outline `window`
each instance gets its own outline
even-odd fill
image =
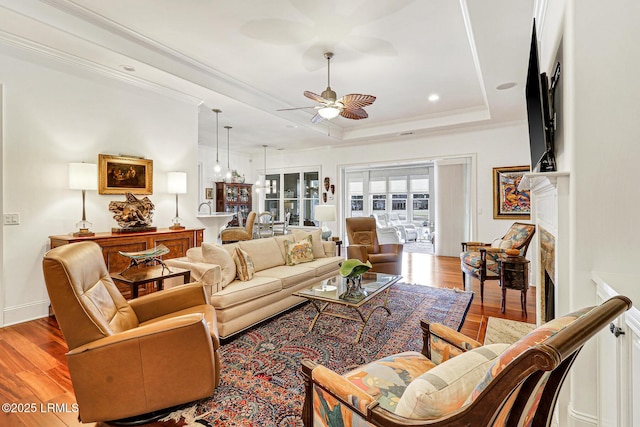
[[[289,225],[303,225],[304,222],[313,218],[314,207],[318,204],[319,198],[319,171],[308,171],[306,172],[297,172],[278,174],[268,174],[265,178],[267,186],[263,193],[260,189],[260,195],[264,194],[264,210],[272,213],[275,220],[279,221],[283,220],[286,214],[290,213]]]
[[[361,176],[351,176],[347,182],[347,195],[349,203],[349,211],[347,215],[349,217],[360,217],[364,216],[364,199],[363,192],[364,184]]]
[[[412,195],[413,205],[413,220],[424,222],[429,220],[429,193],[416,193]]]

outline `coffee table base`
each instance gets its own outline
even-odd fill
[[[362,324],[359,329],[353,344],[358,343],[369,320],[374,312],[378,309],[384,309],[389,317],[392,313],[387,307],[388,296],[390,287],[385,290],[384,301],[382,305],[378,305],[374,307],[366,314],[358,307],[351,306],[352,309],[358,314],[359,318],[352,317],[342,314],[324,310],[332,303],[326,302],[323,304],[318,304],[318,302],[314,300],[310,300],[317,312],[310,325],[308,331],[311,332],[315,326],[318,319],[322,314],[354,321],[360,321]]]

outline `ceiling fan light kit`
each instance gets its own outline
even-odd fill
[[[333,56],[333,52],[326,52],[324,55],[327,60],[327,88],[319,95],[309,91],[304,91],[304,96],[321,104],[313,107],[302,107],[278,110],[281,111],[314,108],[317,110],[316,114],[312,117],[311,122],[315,124],[323,120],[331,120],[339,115],[345,118],[355,120],[365,119],[369,116],[363,108],[372,104],[377,98],[371,95],[355,94],[349,94],[337,99],[336,92],[331,89],[330,84],[330,61]]]

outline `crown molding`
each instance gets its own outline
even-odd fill
[[[0,30],[0,44],[14,48],[27,53],[31,54],[37,58],[43,58],[74,66],[114,79],[122,81],[128,84],[166,96],[193,105],[197,105],[203,101],[193,96],[137,77],[128,73],[107,67],[92,61],[87,60],[60,50],[44,45],[4,31]]]

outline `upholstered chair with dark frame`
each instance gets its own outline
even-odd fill
[[[169,408],[211,396],[220,381],[219,343],[216,314],[201,283],[188,284],[156,292],[128,301],[124,299],[108,273],[100,246],[93,242],[78,242],[54,248],[46,253],[43,260],[43,273],[52,308],[69,350],[66,356],[69,371],[82,423],[129,419],[152,420]]]
[[[372,265],[371,272],[385,273],[389,274],[400,275],[402,270],[402,263],[403,245],[394,243],[384,244],[379,244],[376,228],[376,219],[371,217],[356,217],[352,218],[346,218],[346,228],[349,245],[347,248],[347,259],[358,259],[363,262],[369,261]]]
[[[479,280],[481,301],[483,301],[484,283],[487,280],[499,280],[499,276],[497,257],[508,249],[513,249],[518,250],[520,256],[526,256],[529,244],[535,233],[535,225],[526,223],[514,222],[505,235],[501,238],[495,239],[492,243],[470,242],[462,242],[462,253],[460,254],[463,286],[466,288],[466,276],[469,275]]]
[[[617,296],[595,307],[588,307],[555,319],[535,329],[513,344],[492,344],[467,350],[463,344],[460,354],[439,364],[428,358],[429,335],[427,324],[422,322],[424,345],[422,352],[408,351],[379,359],[342,375],[309,360],[302,361],[302,371],[305,383],[305,402],[303,408],[303,422],[306,427],[334,426],[355,427],[377,426],[381,427],[420,426],[444,427],[465,426],[550,426],[560,389],[569,370],[584,344],[632,305],[631,300],[622,296]]]

